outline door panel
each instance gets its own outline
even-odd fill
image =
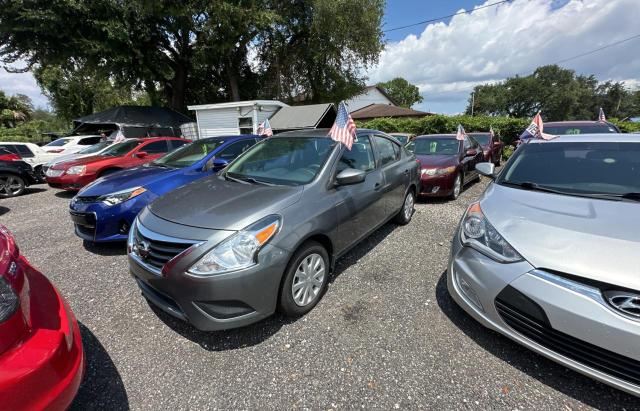
[[[404,199],[405,191],[409,178],[409,169],[408,165],[401,161],[400,146],[385,137],[379,136],[374,136],[375,147],[382,169],[384,175],[385,185],[383,189],[386,203],[385,208],[385,218],[387,218],[399,210],[403,203]]]

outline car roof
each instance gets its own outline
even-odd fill
[[[471,135],[491,135],[491,132],[469,132],[466,134]]]
[[[608,122],[604,123],[598,121],[586,120],[576,120],[574,121],[564,121],[546,122],[545,121],[544,126],[571,126],[588,125],[592,125],[605,124],[610,125],[612,124]]]
[[[328,128],[323,128],[321,129],[307,129],[290,131],[281,133],[274,135],[274,137],[328,137],[330,129]],[[356,132],[359,135],[375,133],[385,135],[387,134],[377,130],[358,128]]]
[[[596,134],[580,134],[560,135],[550,140],[545,140],[536,138],[529,139],[529,143],[537,144],[541,143],[568,142],[631,142],[640,143],[640,136],[627,133],[598,133]]]
[[[419,135],[415,138],[417,139],[424,138],[438,137],[439,138],[455,138],[456,136],[456,134],[428,134],[424,135]]]

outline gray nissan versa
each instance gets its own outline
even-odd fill
[[[482,324],[547,357],[575,370],[634,394],[640,394],[640,218],[640,137],[630,134],[595,134],[591,135],[563,135],[549,141],[533,139],[519,147],[499,174],[495,176],[493,163],[482,163],[477,166],[479,172],[494,179],[480,199],[469,206],[454,237],[448,272],[448,289],[455,301]]]
[[[390,219],[406,225],[412,217],[419,172],[417,159],[394,139],[378,131],[357,130],[357,140],[350,151],[329,138],[327,129],[283,133],[264,140],[245,152],[221,172],[175,190],[159,198],[141,212],[130,230],[128,248],[130,270],[143,294],[148,300],[173,316],[189,322],[200,330],[219,330],[243,326],[270,316],[277,310],[288,316],[300,316],[311,310],[321,298],[336,259]]]

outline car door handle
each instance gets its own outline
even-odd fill
[[[374,187],[374,191],[378,191],[382,186],[383,185],[379,182],[375,183]]]
[[[407,169],[405,170],[404,170],[403,174],[405,175],[409,175],[409,170]]]

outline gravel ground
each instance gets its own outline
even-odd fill
[[[447,294],[444,274],[452,233],[467,204],[482,192],[485,182],[470,186],[456,202],[426,201],[419,203],[412,223],[402,228],[388,223],[340,261],[326,296],[312,312],[295,322],[277,316],[244,329],[205,334],[148,307],[128,273],[124,246],[92,246],[75,237],[67,214],[68,194],[38,186],[22,197],[0,201],[0,222],[14,232],[24,255],[53,281],[69,301],[81,325],[87,360],[87,374],[72,409],[84,409],[346,409],[360,408],[373,409],[538,409],[639,408],[640,401],[549,361],[482,327],[459,309]]]

